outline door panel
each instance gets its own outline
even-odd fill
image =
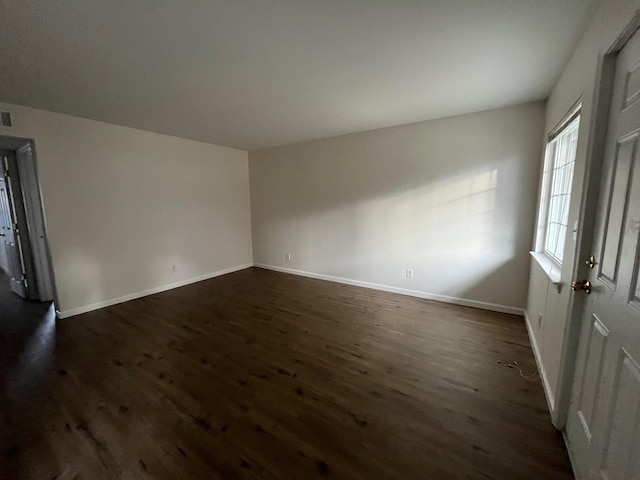
[[[593,322],[588,341],[588,349],[585,361],[581,392],[578,412],[578,416],[582,424],[587,439],[590,444],[591,441],[591,424],[594,405],[599,392],[598,391],[601,380],[604,355],[609,332],[596,315],[593,315]]]
[[[629,285],[629,302],[640,312],[640,208],[640,159],[635,162],[633,179],[634,187],[631,192],[629,204],[629,224],[628,233],[624,240],[630,251],[626,253],[623,248],[623,255],[633,255],[634,261],[623,267],[631,269],[630,275],[632,279]]]
[[[598,267],[591,270],[592,293],[586,298],[567,428],[567,436],[578,479],[640,480],[640,307],[640,292],[638,286],[640,235],[640,150],[638,143],[640,128],[640,35],[636,34],[618,55],[603,167],[603,174],[593,239],[593,249]]]
[[[616,377],[620,380],[616,381],[615,398],[607,426],[608,435],[604,443],[606,450],[602,467],[600,472],[601,478],[609,480],[637,480],[640,476],[640,430],[637,425],[640,420],[640,368],[626,351],[622,350],[618,369]]]
[[[600,272],[612,285],[616,283],[620,257],[619,255],[627,211],[628,187],[632,161],[636,148],[638,135],[635,134],[618,143],[616,150],[616,156],[612,167],[614,172],[609,205],[605,239],[600,263],[601,267]]]
[[[640,63],[636,63],[636,64],[630,71],[626,72],[625,84],[625,88],[624,103],[623,108],[627,108],[640,99]]]

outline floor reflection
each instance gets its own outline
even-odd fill
[[[6,373],[16,368],[18,362],[23,362],[27,359],[35,356],[40,358],[43,353],[47,350],[51,351],[55,336],[55,312],[52,303],[27,302],[9,290],[9,283],[7,278],[0,270],[0,373],[0,379],[5,378]]]
[[[20,478],[20,470],[21,452],[26,444],[25,431],[41,431],[36,413],[39,409],[37,399],[42,397],[39,393],[48,386],[47,377],[53,369],[54,361],[56,324],[55,311],[52,303],[27,302],[10,291],[7,277],[0,271],[0,458],[2,478]],[[36,440],[37,436],[29,438],[32,443]],[[35,423],[35,428],[28,428]]]
[[[34,322],[36,326],[35,331],[23,337],[24,343],[21,353],[17,356],[12,369],[8,374],[7,395],[9,401],[16,403],[21,401],[25,398],[35,394],[38,387],[42,385],[46,375],[50,372],[54,362],[55,338],[56,325],[55,310],[51,303],[43,316],[39,316],[39,321]]]

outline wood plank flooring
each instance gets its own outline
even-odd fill
[[[4,374],[0,466],[0,478],[7,479],[351,479],[573,479],[561,435],[552,428],[540,382],[529,382],[504,364],[515,360],[527,374],[536,368],[522,318],[252,268],[218,278],[64,320],[45,319]]]

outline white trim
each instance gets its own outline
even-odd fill
[[[248,268],[254,265],[251,263],[241,265],[232,267],[211,273],[181,281],[154,288],[108,300],[73,309],[62,311],[57,311],[57,317],[61,319],[66,318],[121,303],[170,290],[209,279]]]
[[[531,251],[530,254],[549,278],[551,282],[557,285],[561,283],[561,267],[556,264],[551,258],[544,253]]]
[[[23,200],[26,217],[26,230],[31,249],[31,253],[36,280],[35,289],[41,302],[56,300],[55,285],[48,247],[44,215],[42,205],[40,188],[37,171],[37,161],[30,141],[15,150],[20,185],[22,189]]]
[[[550,143],[564,131],[575,119],[581,115],[582,105],[582,95],[574,104],[565,115],[557,125],[548,133],[547,138],[547,142]]]
[[[472,300],[419,291],[362,281],[293,269],[266,264],[254,263],[255,267],[291,274],[312,278],[378,290],[448,303],[477,308],[486,310],[523,316],[525,312],[524,309],[520,308]]]
[[[543,388],[550,413],[553,419],[555,401],[553,393],[550,386],[542,360],[541,354],[537,342],[535,335],[533,333],[532,327],[527,312],[524,312],[525,322],[534,356],[542,382]]]

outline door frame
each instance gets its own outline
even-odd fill
[[[18,169],[18,181],[22,194],[22,200],[26,215],[25,224],[21,228],[26,234],[26,239],[29,243],[36,276],[34,284],[37,285],[37,299],[43,302],[53,301],[55,308],[58,309],[59,304],[52,259],[48,239],[46,217],[43,202],[43,197],[38,174],[37,156],[34,141],[30,139],[4,135],[0,135],[0,148],[14,152]]]
[[[604,158],[616,64],[616,57],[629,40],[640,28],[640,11],[637,11],[605,53],[598,56],[595,86],[592,102],[592,114],[590,120],[583,190],[578,219],[579,230],[577,234],[573,262],[572,279],[587,278],[589,270],[584,261],[592,254],[597,203],[599,198],[601,181],[601,175]],[[565,336],[561,357],[559,381],[553,418],[553,425],[564,432],[568,418],[580,337],[582,316],[585,302],[585,295],[572,292],[568,306]]]
[[[32,259],[34,266],[40,301],[53,301],[57,306],[57,294],[54,275],[48,241],[46,221],[42,199],[42,194],[38,174],[35,146],[32,141],[28,141],[23,146],[16,150],[16,158],[27,219],[28,233],[31,249]]]

